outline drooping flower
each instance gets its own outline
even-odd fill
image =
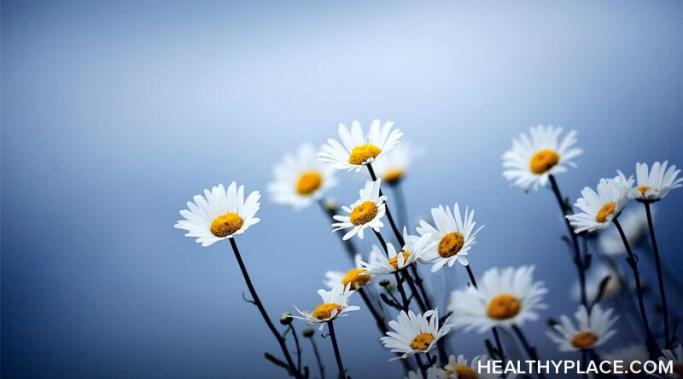
[[[368,272],[376,275],[387,274],[402,270],[417,261],[421,259],[430,248],[433,243],[430,236],[426,235],[421,237],[410,235],[404,230],[403,236],[406,243],[401,251],[397,253],[397,250],[392,243],[387,242],[388,255],[383,252],[377,245],[374,244],[368,260],[364,265]]]
[[[605,228],[610,225],[611,221],[620,214],[627,202],[631,184],[633,183],[633,179],[624,177],[620,172],[616,178],[601,179],[597,187],[597,192],[589,187],[585,187],[581,192],[581,196],[574,205],[582,211],[565,217],[570,221],[576,234],[585,231],[591,232]]]
[[[462,355],[455,356],[450,354],[448,364],[443,369],[443,378],[448,379],[500,379],[502,376],[484,370],[479,371],[480,363],[482,367],[486,366],[493,367],[494,363],[486,364],[490,361],[487,355],[476,355],[470,362]],[[506,378],[513,379],[517,375],[509,372]]]
[[[261,220],[255,216],[260,206],[260,195],[258,191],[251,192],[245,200],[244,193],[244,186],[237,187],[237,183],[233,182],[228,187],[227,192],[222,184],[215,186],[210,190],[204,190],[204,195],[195,195],[192,202],[187,202],[187,209],[180,210],[180,215],[185,219],[177,221],[174,227],[188,232],[184,236],[196,238],[196,242],[204,246],[209,246],[220,240],[232,238],[237,235],[243,233],[251,226],[257,223]]]
[[[416,231],[422,236],[430,235],[434,243],[431,249],[426,252],[422,258],[424,261],[433,263],[432,272],[437,271],[447,264],[450,268],[457,261],[463,265],[468,265],[467,256],[470,249],[476,242],[476,234],[481,230],[482,226],[475,230],[474,211],[466,207],[464,215],[461,216],[459,205],[456,202],[452,211],[450,207],[441,205],[431,209],[432,218],[434,222],[435,227],[423,220],[420,221]]]
[[[564,315],[560,317],[560,322],[552,327],[553,331],[547,333],[550,339],[557,343],[560,351],[567,352],[592,349],[601,345],[608,341],[616,332],[612,327],[616,322],[619,316],[613,316],[613,309],[603,310],[599,305],[595,305],[589,314],[585,307],[581,305],[574,316],[579,325],[575,327],[570,318]]]
[[[664,198],[671,190],[683,186],[683,178],[678,177],[681,171],[674,164],[667,168],[668,160],[661,163],[657,161],[652,165],[649,171],[647,163],[636,163],[636,177],[637,183],[632,193],[633,197],[638,200],[654,202]]]
[[[356,235],[361,239],[363,239],[365,228],[371,228],[378,232],[384,224],[381,220],[384,216],[386,212],[386,196],[380,196],[381,179],[376,181],[367,181],[365,185],[359,192],[359,199],[349,207],[343,205],[342,209],[349,215],[335,215],[334,220],[339,221],[332,224],[334,232],[344,229],[351,229],[343,237],[344,241]]]
[[[608,299],[617,295],[622,289],[622,285],[619,279],[619,274],[606,265],[594,262],[586,277],[586,293],[588,301],[593,301],[596,299],[600,286],[605,278],[609,277],[603,295],[603,299]],[[578,280],[572,285],[571,292],[571,297],[575,300],[579,301],[581,297],[581,293],[580,284]]]
[[[477,329],[480,334],[495,326],[509,327],[514,324],[521,326],[524,322],[537,320],[539,316],[537,311],[546,307],[542,300],[547,291],[544,282],[533,280],[534,266],[524,266],[517,268],[491,268],[484,273],[480,282],[478,289],[472,286],[452,292],[449,308],[452,313],[454,327],[463,327],[467,330]]]
[[[573,146],[577,143],[576,131],[572,130],[560,141],[561,127],[538,125],[529,129],[529,135],[522,133],[513,140],[512,148],[503,154],[503,174],[506,179],[525,190],[536,189],[547,184],[549,180],[549,175],[565,172],[568,166],[576,167],[572,159],[582,154],[582,149]]]
[[[364,267],[365,263],[360,254],[356,254],[354,258],[354,268],[345,272],[333,271],[328,271],[326,274],[326,278],[325,283],[327,287],[331,289],[340,286],[340,285],[344,287],[348,285],[350,286],[350,290],[357,290],[368,284],[372,279],[372,274],[367,271]]]
[[[619,222],[626,236],[630,246],[636,246],[644,240],[648,232],[648,224],[645,210],[641,207],[626,208],[619,217]],[[617,255],[626,253],[625,247],[622,240],[615,227],[611,227],[606,229],[599,235],[598,244],[602,253],[609,255]],[[653,207],[652,214],[656,213]]]
[[[334,175],[334,168],[321,163],[317,157],[314,148],[307,143],[299,147],[295,154],[288,154],[274,167],[274,180],[269,184],[268,189],[274,202],[292,206],[296,209],[301,209],[320,199],[331,188],[337,184],[337,180]]]
[[[393,122],[387,121],[382,125],[380,120],[374,120],[370,126],[370,130],[367,136],[365,135],[359,121],[353,121],[350,132],[344,124],[339,125],[338,132],[341,143],[334,139],[328,139],[326,144],[324,144],[318,156],[322,162],[326,163],[337,169],[358,171],[366,165],[388,153],[398,144],[402,135],[401,131],[397,129],[392,130]]]
[[[406,176],[413,161],[417,158],[422,155],[422,150],[407,142],[403,142],[390,151],[390,152],[373,162],[373,167],[378,178],[382,178],[385,183],[392,185],[399,183]]]
[[[449,332],[451,327],[447,318],[442,325],[439,324],[438,310],[434,309],[428,311],[423,314],[415,314],[411,309],[407,313],[403,311],[399,314],[397,320],[388,321],[389,327],[394,331],[388,331],[385,336],[381,337],[381,341],[385,347],[393,352],[401,354],[400,358],[404,359],[415,354],[429,352],[432,348],[436,346],[437,341]]]
[[[348,300],[351,293],[350,284],[344,286],[339,285],[328,291],[323,289],[318,290],[318,293],[322,299],[322,303],[318,304],[313,311],[302,311],[295,307],[300,316],[292,316],[292,317],[308,321],[310,323],[321,323],[321,329],[326,322],[336,319],[338,317],[346,316],[348,312],[360,310],[359,306],[353,306],[348,304]]]

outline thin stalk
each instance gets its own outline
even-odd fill
[[[357,249],[355,245],[351,239],[347,240],[343,240],[343,233],[334,233],[338,235],[339,239],[343,246],[348,256],[353,262],[357,253]],[[323,211],[329,218],[330,222],[334,223],[335,221],[333,217],[336,215],[336,209],[325,206],[324,200],[321,199],[317,202]]]
[[[289,327],[290,326],[295,344],[296,351],[297,353],[297,371],[301,372],[302,353],[298,337],[295,329],[293,323],[290,323]],[[291,318],[290,321],[292,321]]]
[[[402,276],[400,276],[398,271],[394,271],[393,274],[396,281],[396,285],[401,297],[401,308],[407,312],[409,308],[409,301],[402,284],[403,282]],[[387,244],[384,238],[381,233],[373,229],[373,231],[380,243],[386,256],[388,257],[388,251]]]
[[[535,361],[539,360],[538,354],[535,347],[531,345],[521,329],[515,324],[513,323],[512,328],[519,341],[522,345],[530,359],[530,360]],[[546,378],[539,370],[537,373],[538,378]]]
[[[334,327],[334,323],[331,319],[328,323],[328,326],[330,334],[331,340],[333,346],[335,358],[339,372],[339,378],[346,378],[345,370],[342,362],[341,355],[339,349],[335,331]]]
[[[497,348],[501,355],[501,360],[505,362],[505,355],[497,327],[492,327],[492,332],[494,336],[494,340],[496,344],[496,348]],[[469,277],[470,281],[474,288],[478,289],[476,278],[469,264],[465,266]]]
[[[586,288],[586,280],[584,262],[581,254],[577,236],[569,221],[565,216],[573,213],[571,208],[567,207],[564,201],[555,177],[553,175],[549,175],[549,180],[551,184],[551,188],[560,207],[562,213],[562,217],[564,221],[571,240],[574,253],[574,263],[576,267],[579,278],[581,304],[589,311]]]
[[[237,261],[245,282],[251,295],[253,304],[256,306],[271,332],[276,339],[280,347],[285,358],[290,371],[289,374],[299,379],[303,379],[303,375],[296,368],[293,361],[284,339],[278,331],[271,320],[254,287],[238,248],[234,237],[229,239],[234,255]]]
[[[643,293],[637,263],[638,259],[632,250],[625,234],[616,216],[612,221],[615,225],[625,246],[628,256],[627,261],[632,270],[636,286],[636,289],[641,317],[645,334],[645,340],[651,359],[656,359],[662,354],[650,328],[645,307]]]
[[[409,286],[422,312],[425,312],[429,310],[429,309],[421,297],[421,296],[414,281],[407,270],[403,269],[401,273],[402,273],[403,277],[407,280]]]
[[[366,306],[375,320],[378,328],[382,334],[386,334],[387,329],[384,318],[374,306],[372,301],[369,297],[364,288],[359,288],[357,291],[360,295],[364,302]]]
[[[308,339],[312,342],[311,343],[314,353],[315,358],[318,366],[320,375],[320,379],[325,379],[325,368],[323,364],[317,344],[313,336],[312,336]]]
[[[646,201],[643,202],[646,212],[647,218],[650,238],[654,254],[658,280],[659,292],[662,304],[663,319],[664,325],[664,347],[670,350],[672,339],[670,333],[669,315],[664,283],[662,265],[655,234],[651,212],[650,202]]]
[[[390,188],[391,188],[394,196],[393,197],[396,202],[397,206],[397,217],[399,225],[403,226],[407,226],[407,208],[404,194],[403,193],[400,182],[396,183],[390,184]]]
[[[405,244],[405,242],[401,233],[401,232],[397,226],[391,213],[390,208],[387,203],[386,207],[386,216],[389,221],[391,228],[402,248]],[[371,164],[369,163],[365,166],[367,166],[369,172],[372,180],[375,181],[377,180],[377,176],[376,176]],[[379,193],[381,197],[383,194],[381,187]]]

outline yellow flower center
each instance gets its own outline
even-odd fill
[[[545,173],[551,169],[559,163],[560,157],[556,152],[550,149],[545,149],[537,151],[531,158],[530,161],[530,170],[532,173],[540,175]]]
[[[381,152],[381,148],[378,147],[372,144],[367,144],[355,147],[351,152],[349,158],[349,163],[356,165],[360,165],[366,163],[369,159],[377,157]]]
[[[608,203],[603,205],[597,213],[596,216],[596,220],[597,222],[602,223],[606,222],[607,218],[608,217],[614,213],[616,209],[616,203],[614,202],[610,202]]]
[[[336,312],[335,316],[341,312],[342,308],[339,304],[333,303],[324,303],[319,305],[311,312],[311,316],[319,320],[325,320],[331,318],[333,311],[337,311]]]
[[[516,316],[521,310],[521,302],[514,296],[507,294],[501,294],[496,296],[489,302],[487,310],[488,317],[497,320],[505,320]]]
[[[477,372],[469,366],[462,364],[454,364],[454,365],[446,368],[445,370],[447,377],[455,377],[459,379],[477,379],[479,376]]]
[[[642,195],[640,196],[645,196],[646,192],[651,189],[651,187],[647,185],[642,185],[637,187],[637,191]]]
[[[243,226],[244,222],[238,214],[234,212],[229,212],[215,218],[212,222],[210,228],[211,233],[217,237],[225,237],[231,235],[239,230]]]
[[[343,286],[350,284],[352,289],[357,289],[362,287],[368,283],[373,277],[364,269],[360,268],[354,268],[346,273],[342,279]]]
[[[585,349],[593,347],[599,338],[597,335],[591,332],[581,331],[572,337],[571,344],[576,348],[581,349]]]
[[[296,184],[296,190],[298,194],[305,196],[310,195],[320,188],[322,184],[323,180],[321,175],[319,172],[312,170],[301,173]]]
[[[457,232],[451,232],[443,236],[438,246],[438,252],[441,257],[446,258],[456,255],[460,251],[464,244],[464,237],[461,233]]]
[[[395,270],[398,270],[399,269],[398,264],[398,255],[397,255],[394,257],[389,259],[389,263],[393,266]],[[404,251],[400,253],[403,255],[403,263],[405,266],[405,263],[408,259],[411,253]]]
[[[378,207],[374,202],[370,201],[366,201],[353,208],[352,212],[350,214],[350,222],[356,226],[365,224],[369,222],[374,219],[378,212]]]
[[[384,181],[390,184],[394,184],[397,183],[403,178],[404,174],[403,170],[396,168],[389,168],[385,173],[383,177]]]
[[[417,350],[426,351],[434,340],[434,336],[430,333],[419,333],[413,340],[410,345],[412,349]]]

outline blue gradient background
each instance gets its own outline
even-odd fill
[[[576,161],[581,167],[558,178],[566,194],[575,198],[580,188],[622,169],[631,172],[637,160],[667,159],[683,165],[680,141],[683,116],[683,3],[677,1],[561,2],[301,2],[236,3],[173,1],[112,2],[48,1],[2,1],[2,376],[9,378],[218,378],[259,378],[283,375],[261,358],[264,351],[278,351],[254,308],[240,300],[244,284],[226,244],[202,248],[172,227],[187,199],[209,186],[237,179],[249,189],[265,190],[274,162],[305,140],[317,144],[334,135],[338,121],[392,119],[409,139],[427,150],[404,185],[413,221],[435,204],[459,202],[476,208],[478,221],[486,225],[470,258],[478,274],[492,265],[537,264],[537,277],[548,282],[550,307],[543,318],[574,310],[566,295],[575,274],[558,237],[564,230],[550,191],[527,194],[509,187],[501,176],[500,157],[515,135],[540,121],[577,129],[585,154]],[[295,305],[314,305],[325,269],[346,269],[347,259],[318,208],[296,212],[269,202],[265,195],[258,225],[238,240],[264,302],[274,317]],[[342,352],[354,378],[399,377],[399,365],[389,363],[367,311],[338,322]],[[682,190],[669,196],[657,212],[658,237],[669,268],[680,270]],[[342,202],[352,202],[363,176],[344,173],[334,196]],[[544,334],[544,321],[525,326],[545,357],[559,356]],[[469,355],[483,352],[478,334],[457,334],[452,347]],[[329,375],[335,371],[329,344],[322,342]],[[464,284],[464,272],[460,269],[448,271],[449,280]],[[312,354],[307,348],[305,361],[312,365]]]

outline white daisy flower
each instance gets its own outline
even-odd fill
[[[652,166],[650,171],[646,163],[636,163],[636,175],[637,185],[631,195],[636,199],[646,201],[654,202],[663,198],[673,189],[683,186],[683,178],[677,178],[681,171],[672,164],[667,170],[668,161],[661,163],[657,161]]]
[[[341,285],[344,287],[348,285],[350,286],[350,290],[356,290],[368,284],[372,279],[372,274],[370,273],[363,267],[365,264],[360,254],[356,254],[354,260],[354,268],[346,272],[332,271],[328,271],[326,274],[326,278],[325,283],[327,287],[332,289]]]
[[[647,349],[644,345],[638,344],[632,344],[625,347],[617,349],[603,355],[602,360],[605,361],[623,361],[623,367],[629,367],[631,363],[636,361],[640,362],[644,362],[649,360],[649,354]]]
[[[671,378],[683,378],[683,345],[679,344],[678,346],[670,350],[668,349],[663,349],[662,352],[663,356],[660,357],[660,361],[668,362],[671,361],[673,365],[673,373],[667,376]]]
[[[322,162],[327,163],[338,169],[342,169],[359,171],[365,165],[370,163],[388,153],[398,144],[403,132],[397,129],[392,130],[393,122],[387,121],[382,126],[380,120],[374,120],[371,125],[368,136],[364,135],[362,127],[358,121],[353,121],[350,132],[344,124],[339,124],[338,133],[342,143],[334,139],[328,139],[327,144],[323,146],[318,156]]]
[[[562,132],[562,128],[551,126],[538,125],[529,129],[530,138],[526,133],[521,133],[517,138],[513,139],[513,144],[511,149],[504,153],[503,157],[504,177],[509,181],[525,190],[532,189],[536,190],[541,186],[545,186],[549,180],[549,175],[565,172],[567,166],[576,167],[572,159],[582,154],[582,150],[573,146],[577,143],[576,131],[572,130],[560,141],[559,137]]]
[[[509,327],[514,324],[520,326],[527,321],[533,321],[539,318],[537,311],[546,307],[541,301],[547,290],[543,282],[533,280],[534,266],[523,266],[515,269],[511,267],[502,269],[496,268],[491,268],[484,273],[478,288],[471,286],[461,290],[457,290],[452,293],[449,308],[452,313],[454,327],[464,327],[466,331],[477,329],[481,334],[495,326]]]
[[[444,379],[495,379],[500,379],[502,376],[486,372],[486,370],[478,371],[481,363],[482,367],[487,366],[488,359],[487,355],[481,355],[475,356],[469,363],[463,355],[453,356],[455,355],[450,355],[448,363],[443,370]],[[513,379],[517,374],[511,373],[505,377],[509,379]],[[493,364],[488,365],[493,367]]]
[[[438,310],[434,309],[417,315],[410,309],[407,314],[404,310],[399,314],[397,320],[389,321],[389,325],[393,331],[388,331],[385,336],[381,337],[381,341],[385,347],[393,352],[401,354],[400,358],[404,359],[412,355],[419,353],[426,353],[436,346],[437,341],[449,332],[451,327],[448,320],[445,320],[441,328],[439,325]]]
[[[328,291],[321,289],[318,292],[322,299],[322,303],[316,306],[314,310],[309,312],[299,310],[295,305],[295,308],[301,316],[292,316],[292,317],[308,321],[310,323],[321,323],[321,329],[326,322],[336,319],[338,317],[346,316],[346,313],[359,310],[359,306],[353,306],[348,304],[348,299],[351,294],[350,284],[344,287],[340,285]]]
[[[386,196],[380,196],[381,179],[376,181],[367,181],[364,187],[359,192],[359,199],[349,207],[343,206],[342,208],[349,216],[336,215],[332,218],[339,222],[331,224],[334,232],[344,229],[352,229],[343,236],[343,240],[347,240],[357,234],[360,239],[363,239],[364,231],[368,227],[378,232],[384,224],[381,220],[384,216],[386,212]]]
[[[561,316],[559,323],[552,327],[554,332],[546,332],[549,338],[559,345],[559,350],[565,352],[577,351],[581,350],[592,349],[601,345],[608,341],[617,332],[611,327],[616,323],[618,316],[612,316],[614,310],[610,309],[603,311],[599,305],[595,305],[592,309],[590,315],[585,307],[582,304],[574,316],[578,323],[576,328],[570,318],[565,315]]]
[[[368,262],[362,265],[369,273],[377,275],[394,273],[407,267],[416,261],[421,260],[425,253],[432,247],[433,243],[429,234],[421,237],[410,235],[404,230],[403,236],[406,243],[399,254],[392,243],[387,242],[388,257],[379,246],[374,245],[369,256]]]
[[[307,143],[299,147],[295,154],[288,154],[274,167],[274,180],[267,186],[274,202],[282,204],[290,205],[297,209],[303,208],[320,199],[328,190],[336,185],[337,181],[334,175],[334,168],[323,164],[317,159],[314,148]]]
[[[187,208],[179,212],[184,219],[178,221],[173,227],[187,231],[186,237],[196,237],[196,242],[204,246],[209,246],[220,240],[232,238],[237,235],[243,233],[251,226],[257,223],[261,220],[255,216],[260,206],[260,195],[258,191],[253,191],[244,199],[244,186],[237,187],[236,183],[232,182],[226,191],[222,184],[215,186],[210,190],[204,190],[204,196],[195,195],[192,202],[187,202]]]
[[[606,179],[601,179],[597,187],[597,192],[586,186],[581,192],[581,196],[576,202],[574,206],[580,209],[582,212],[566,216],[577,234],[586,231],[591,232],[605,228],[610,225],[611,221],[618,216],[627,203],[630,187],[633,182],[632,178],[625,178],[620,172],[618,177]]]
[[[615,272],[605,264],[598,264],[594,263],[594,267],[589,270],[586,279],[586,293],[588,301],[593,301],[597,296],[601,283],[605,278],[609,277],[603,295],[603,299],[608,299],[614,297],[621,291],[622,287],[621,283],[618,278],[619,274]],[[581,294],[580,284],[577,279],[573,285],[571,291],[571,296],[574,300],[579,301]]]
[[[645,211],[642,206],[624,210],[619,217],[619,222],[626,236],[630,246],[636,246],[643,241],[649,230]],[[603,231],[599,236],[598,242],[601,252],[608,255],[620,255],[626,252],[625,247],[616,227],[611,227]],[[653,207],[653,217],[655,212]]]
[[[420,220],[417,231],[421,236],[431,235],[434,242],[432,249],[426,252],[422,259],[427,262],[434,262],[432,268],[432,272],[436,272],[445,265],[451,267],[457,261],[464,266],[468,264],[467,256],[470,249],[476,242],[475,236],[481,230],[482,226],[475,230],[474,211],[466,207],[464,215],[461,216],[459,205],[456,202],[452,210],[447,206],[440,205],[436,208],[431,208],[431,213],[435,226],[433,226],[424,220]]]
[[[426,379],[446,379],[445,375],[443,370],[435,366],[432,366],[427,369]],[[421,371],[409,371],[407,376],[404,378],[409,379],[423,379],[425,378]]]
[[[399,183],[406,175],[413,161],[424,153],[422,150],[406,142],[402,142],[389,152],[373,162],[373,168],[378,178],[382,178],[386,184],[392,185]]]

